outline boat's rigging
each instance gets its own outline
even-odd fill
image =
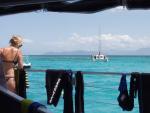
[[[102,49],[101,36],[101,28],[99,26],[99,32],[97,40],[98,44],[98,53],[96,55],[92,55],[92,60],[95,61],[97,60],[102,61],[108,61],[108,57],[106,55],[102,54]]]
[[[101,50],[101,28],[99,26],[99,30],[98,39],[98,53],[100,56]]]

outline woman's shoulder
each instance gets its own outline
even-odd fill
[[[19,51],[18,48],[12,47],[13,46],[9,46],[4,48],[7,52],[8,51],[14,52]]]
[[[1,51],[5,48],[0,48],[0,52]]]
[[[5,54],[5,52],[10,53],[18,53],[20,50],[18,48],[7,46],[9,47],[0,48],[0,54],[4,52]]]

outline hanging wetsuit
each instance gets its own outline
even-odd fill
[[[62,90],[64,90],[64,97],[63,95],[64,101],[64,111],[62,112],[67,113],[73,113],[73,106],[72,91],[73,87],[72,89],[72,71],[58,70],[47,70],[46,73],[46,85],[47,99],[47,103],[50,104],[54,104],[52,105],[57,106],[59,99],[61,95]]]
[[[126,110],[127,108],[128,100],[128,96],[129,98],[128,92],[126,80],[126,75],[124,74],[123,73],[120,81],[120,84],[118,89],[120,92],[120,93],[117,99],[118,99],[119,105],[123,110]]]
[[[142,73],[140,77],[139,78],[139,85],[138,94],[139,96],[138,95],[139,105],[139,109],[140,113],[150,113],[150,73]]]
[[[76,82],[75,85],[75,113],[84,113],[84,86],[83,73],[79,71],[77,71],[75,75]]]
[[[47,98],[47,104],[51,104],[49,105],[54,104],[52,105],[57,106],[59,99],[61,95],[61,93],[63,89],[64,86],[63,79],[62,71],[51,70],[47,70],[46,73],[46,84]]]
[[[123,73],[120,81],[120,84],[118,89],[120,92],[120,93],[117,99],[118,99],[119,106],[124,110],[129,111],[131,111],[133,108],[133,101],[134,103],[133,99],[132,102],[130,96],[128,93],[127,83],[126,79],[126,75],[124,74]]]
[[[130,89],[129,93],[130,99],[129,101],[130,109],[133,109],[134,105],[134,97],[135,99],[137,94],[138,88],[138,83],[139,79],[138,79],[140,75],[138,72],[133,72],[131,73],[130,82]]]
[[[73,88],[72,83],[72,73],[73,75],[72,71],[67,70],[69,71],[64,71],[63,75],[64,79],[64,98],[63,96],[64,100],[64,109],[63,113],[74,113],[73,103],[73,99],[72,96],[73,98],[72,92]]]

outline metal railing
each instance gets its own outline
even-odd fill
[[[98,75],[120,75],[124,74],[127,75],[131,75],[131,73],[127,72],[96,72],[86,71],[82,71],[83,74]],[[38,69],[29,69],[25,71],[29,72],[46,72],[46,70]],[[78,71],[73,71],[71,72],[75,73]]]

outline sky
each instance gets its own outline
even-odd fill
[[[94,52],[98,51],[99,43],[99,39],[101,43],[101,51],[105,54],[139,54],[141,55],[150,54],[150,10],[129,10],[125,8],[121,7],[115,7],[117,8],[110,9],[100,12],[90,14],[72,13],[47,12],[42,10],[28,13],[22,13],[4,16],[0,16],[0,47],[5,47],[9,45],[8,43],[12,35],[19,35],[23,37],[24,43],[22,48],[23,54],[27,55],[31,55],[44,54],[51,52],[60,52],[83,51]]]

